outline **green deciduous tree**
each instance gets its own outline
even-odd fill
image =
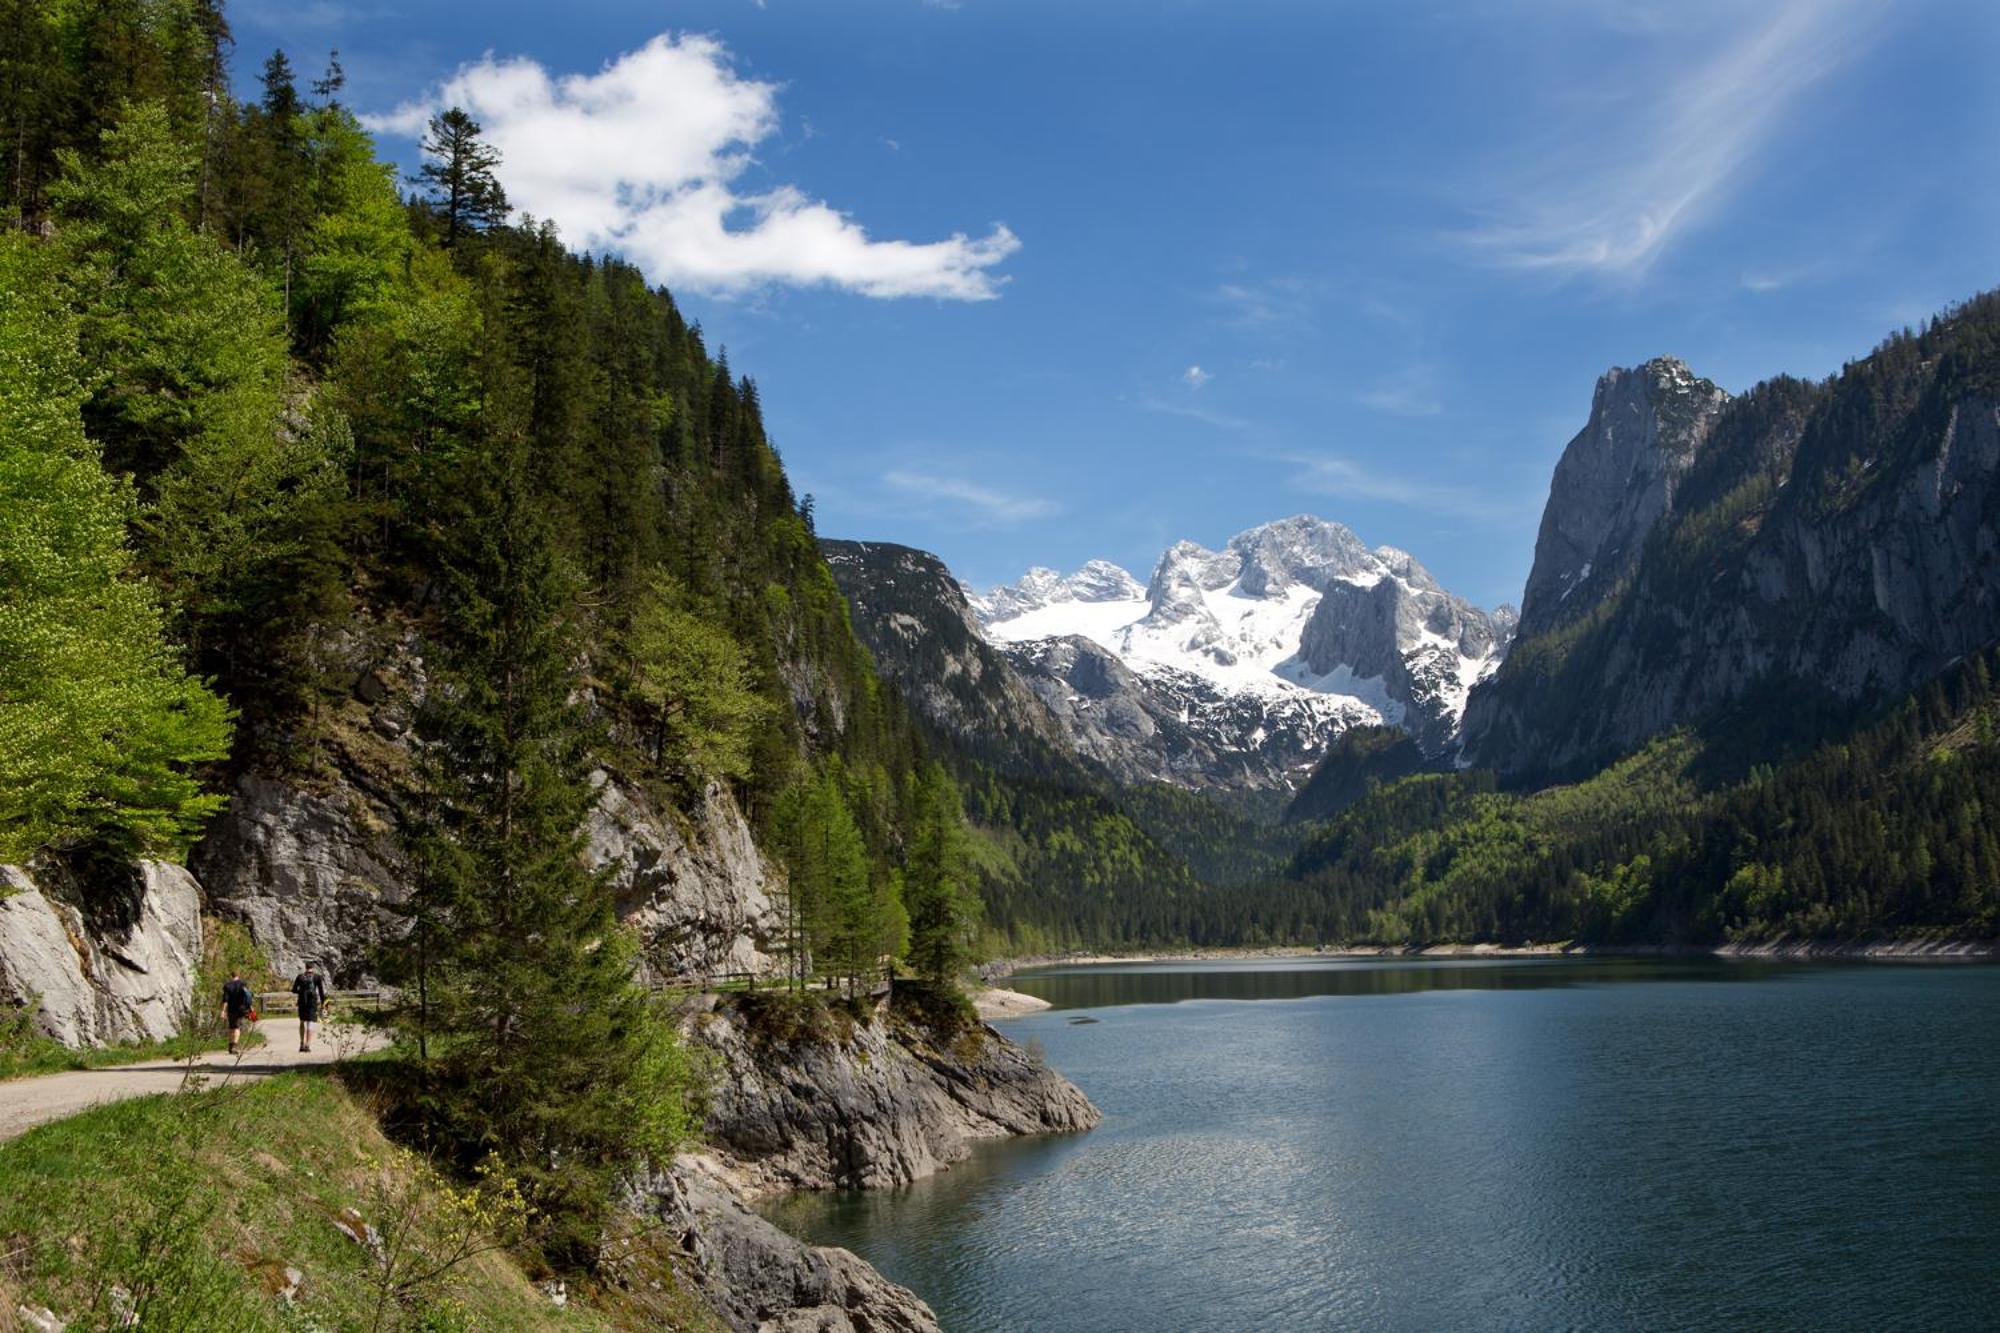
[[[751,740],[769,705],[754,691],[748,655],[726,630],[681,607],[686,595],[668,575],[656,573],[638,607],[626,640],[632,675],[632,692],[644,710],[654,763],[670,774],[695,780],[749,777]]]
[[[221,801],[202,794],[189,766],[224,756],[231,730],[226,707],[186,673],[164,638],[161,615],[150,590],[134,577],[125,535],[130,493],[103,472],[79,418],[85,392],[79,372],[74,326],[47,271],[47,257],[18,235],[0,236],[0,861],[20,861],[46,849],[90,843],[129,853],[170,853],[182,848]]]

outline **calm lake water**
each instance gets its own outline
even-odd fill
[[[1012,983],[1059,1008],[1001,1025],[1082,1086],[1106,1114],[1104,1126],[1084,1136],[993,1144],[956,1169],[899,1192],[788,1199],[771,1215],[799,1235],[852,1248],[932,1303],[948,1330],[1559,1329],[1952,1329],[2000,1327],[2000,966],[1715,962],[1300,960],[1075,968],[1020,975]]]

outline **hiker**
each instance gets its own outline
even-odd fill
[[[300,1031],[300,1052],[309,1052],[322,1009],[326,1004],[326,991],[323,979],[317,972],[314,964],[308,961],[303,972],[294,979],[291,989],[296,997]]]
[[[242,1027],[245,1019],[254,1013],[254,999],[247,985],[242,979],[238,971],[233,970],[222,988],[222,1003],[225,1011],[228,1029],[228,1052],[233,1055],[238,1053]]]

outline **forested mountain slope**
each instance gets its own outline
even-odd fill
[[[1772,743],[1811,738],[1824,723],[1913,688],[2000,637],[2000,297],[1987,294],[1889,341],[1824,384],[1775,379],[1724,405],[1685,381],[1663,396],[1639,448],[1587,430],[1573,441],[1558,469],[1524,611],[1523,637],[1493,679],[1475,690],[1464,723],[1466,759],[1514,779],[1581,774],[1676,726],[1708,727],[1735,709],[1752,715]],[[1600,520],[1603,493],[1637,493],[1620,564],[1571,587],[1579,552],[1562,533]],[[1591,489],[1566,485],[1565,477],[1607,466],[1623,474]],[[1585,604],[1569,614],[1565,595]]]

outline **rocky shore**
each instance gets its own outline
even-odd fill
[[[981,1138],[1088,1130],[1101,1116],[1079,1089],[984,1023],[940,1022],[891,1004],[850,1006],[773,994],[704,998],[685,1019],[689,1037],[715,1060],[716,1077],[706,1129],[710,1147],[636,1183],[629,1206],[678,1237],[694,1281],[710,1304],[738,1333],[926,1333],[939,1327],[928,1305],[847,1250],[804,1244],[756,1215],[752,1203],[787,1190],[881,1188],[907,1184],[963,1160]]]

